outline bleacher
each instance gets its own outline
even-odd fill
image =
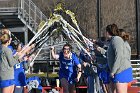
[[[36,32],[38,28],[38,25],[43,21],[47,21],[47,18],[34,3],[30,0],[18,0],[17,4],[14,6],[10,6],[4,7],[4,5],[2,6],[0,6],[0,19],[2,24],[7,27],[11,29],[12,32],[16,32],[14,31],[20,32],[24,32],[26,36],[25,37],[25,41],[22,42],[28,43],[30,37],[28,37],[32,32],[33,36]],[[53,45],[55,46],[57,51],[59,52],[62,48],[62,47],[66,42],[60,35],[60,38],[54,41],[50,38],[48,42],[45,43],[40,53],[36,59],[35,62],[35,67],[36,65],[38,66],[33,69],[38,69],[34,72],[38,72],[39,70],[43,72],[48,72],[57,73],[59,69],[59,61],[55,60],[54,61],[51,57],[50,48],[50,46]],[[132,88],[140,87],[140,61],[138,60],[132,60],[133,72],[135,82],[132,84]],[[77,51],[77,47],[73,43],[74,51]],[[19,31],[19,27],[21,29],[22,27],[22,30]],[[27,33],[25,32],[30,31]],[[11,3],[10,0],[9,3]],[[139,89],[138,91],[140,91]],[[40,68],[37,68],[38,67]]]
[[[47,21],[47,18],[40,10],[32,1],[33,0],[19,0],[15,2],[11,1],[13,0],[3,1],[4,0],[0,1],[0,20],[1,24],[8,28],[14,28],[14,30],[11,30],[11,32],[15,32],[16,27],[17,28],[21,27],[22,29],[23,27],[24,31],[18,31],[16,30],[18,32],[24,32],[24,33],[28,32],[25,37],[25,41],[21,41],[24,42],[27,44],[29,40],[29,38],[33,38],[31,36],[34,36],[32,35],[30,36],[29,34],[35,34],[38,28],[39,24],[43,21]]]

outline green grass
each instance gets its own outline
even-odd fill
[[[43,73],[39,74],[37,73],[33,73],[35,74],[29,74],[25,75],[28,77],[26,78],[34,76],[43,77],[47,77],[47,73]],[[48,76],[49,78],[53,78],[58,77],[58,74],[54,73],[49,73]]]

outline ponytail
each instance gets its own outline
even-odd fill
[[[130,39],[130,35],[127,33],[126,33],[124,29],[119,29],[119,35],[124,41],[128,41]]]

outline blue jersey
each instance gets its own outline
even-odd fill
[[[13,51],[14,50],[12,46],[10,45],[7,47]]]
[[[14,74],[15,82],[15,86],[25,86],[26,84],[26,80],[25,71],[23,67],[23,63],[24,65],[26,61],[22,61],[24,62],[19,63],[14,66]]]
[[[80,56],[81,61],[87,62],[90,63],[92,61],[91,57],[87,54],[83,52],[81,52],[79,58]],[[83,62],[81,62],[81,63],[82,63]]]
[[[60,66],[59,77],[60,79],[63,78],[67,79],[69,82],[69,83],[73,83],[74,80],[77,76],[77,65],[80,64],[79,60],[76,55],[77,54],[73,53],[72,54],[70,59],[65,59],[63,54],[61,51],[59,55]]]

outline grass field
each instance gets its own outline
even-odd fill
[[[47,77],[47,73],[43,73],[37,74],[39,73],[34,73],[32,74],[26,74],[27,78],[30,77],[34,76],[43,77]],[[54,78],[58,77],[58,74],[56,73],[48,73],[48,78]]]

